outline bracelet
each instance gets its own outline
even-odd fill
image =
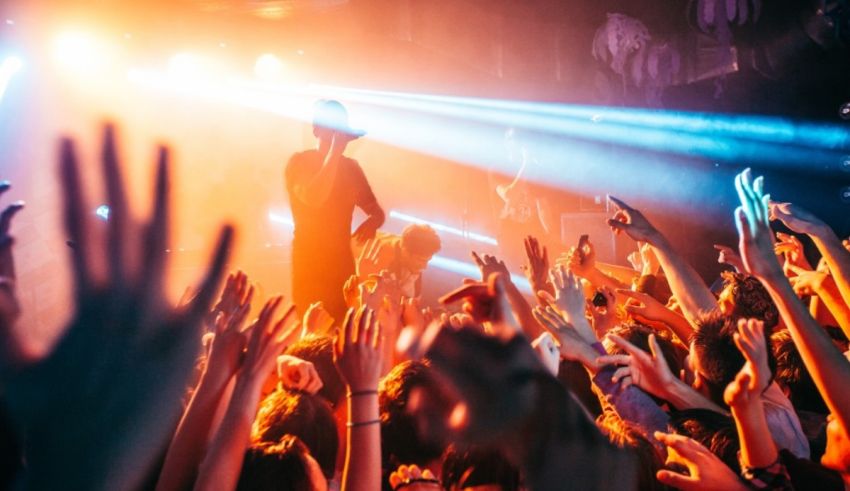
[[[379,419],[373,419],[375,420],[370,420],[359,422],[347,422],[346,425],[347,428],[353,428],[362,426],[366,426],[374,424],[378,424],[382,421]]]
[[[411,485],[417,483],[428,483],[433,484],[438,486],[440,485],[440,481],[436,479],[424,478],[410,478],[412,479],[407,479],[399,483],[392,491],[397,491],[403,488]]]
[[[346,393],[346,397],[349,398],[360,396],[371,395],[377,395],[379,391],[375,390],[363,390],[359,391],[351,391]]]

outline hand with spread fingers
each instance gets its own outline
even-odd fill
[[[625,388],[633,383],[650,394],[666,399],[669,395],[672,386],[677,380],[671,371],[662,353],[654,334],[649,335],[650,354],[646,352],[622,338],[613,334],[608,337],[617,346],[626,351],[627,355],[608,355],[597,358],[599,365],[608,364],[624,365],[614,373],[612,379],[616,382],[622,380],[622,384]]]
[[[819,218],[798,205],[786,202],[784,203],[773,202],[768,199],[766,203],[769,209],[769,218],[779,220],[788,228],[797,233],[811,235],[819,235],[825,230],[829,230],[829,226]]]
[[[667,464],[676,463],[685,466],[688,470],[688,474],[670,470],[659,470],[655,476],[663,484],[685,491],[745,491],[749,489],[732,469],[697,441],[680,435],[656,432],[655,437],[668,447],[668,453]]]
[[[754,181],[750,169],[746,169],[735,177],[735,186],[742,205],[735,210],[736,225],[739,233],[739,250],[747,272],[755,276],[762,278],[768,277],[773,278],[783,274],[776,257],[772,232],[770,228],[768,206],[770,196],[763,193],[763,177],[757,177]]]
[[[556,310],[561,314],[566,322],[574,326],[577,331],[585,341],[590,344],[596,341],[596,336],[589,322],[585,316],[586,302],[581,280],[566,269],[562,264],[550,271],[550,278],[555,290],[554,297],[547,292],[538,292],[539,296],[545,300]]]
[[[545,246],[541,246],[536,238],[532,236],[529,236],[524,239],[527,263],[523,269],[531,285],[532,291],[546,291],[554,294],[552,286],[549,280],[549,260],[548,251]]]
[[[365,278],[373,274],[379,274],[383,268],[382,263],[382,255],[386,246],[382,243],[375,239],[370,239],[363,247],[357,259],[356,266],[356,273],[358,277]]]
[[[558,349],[561,356],[566,359],[580,362],[590,369],[595,370],[596,365],[595,361],[598,354],[576,330],[573,326],[565,321],[558,312],[551,307],[547,306],[546,308],[536,307],[534,310],[534,314],[537,319],[556,340]]]
[[[553,376],[557,376],[560,363],[560,353],[554,338],[550,332],[545,332],[532,341],[531,345],[537,353],[541,361]]]
[[[467,281],[465,285],[446,294],[439,299],[440,304],[449,305],[459,301],[463,302],[463,311],[470,316],[473,321],[480,323],[487,323],[493,333],[502,337],[511,337],[517,333],[523,333],[515,317],[505,291],[505,279],[502,273],[491,273],[487,282]]]
[[[93,218],[85,197],[74,142],[63,139],[59,157],[65,229],[74,247],[70,248],[75,314],[51,352],[9,380],[6,395],[9,408],[28,440],[26,486],[33,488],[138,488],[172,434],[181,409],[179,404],[201,346],[201,327],[221,280],[234,231],[226,226],[221,232],[204,279],[194,300],[180,310],[170,308],[163,296],[169,216],[169,153],[164,147],[159,150],[151,218],[144,228],[132,225],[112,126],[106,128],[101,156],[106,195],[110,213],[103,244],[96,244],[90,232]],[[94,265],[99,259],[105,262],[100,268]]]
[[[776,236],[778,240],[775,246],[775,254],[784,256],[786,275],[790,266],[807,270],[812,270],[813,268],[806,258],[803,246],[799,239],[793,235],[777,232]]]

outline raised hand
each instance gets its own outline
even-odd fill
[[[586,366],[595,365],[596,353],[590,349],[589,343],[580,335],[572,325],[568,323],[551,307],[542,308],[540,307],[535,307],[534,312],[535,317],[554,338],[557,342],[559,352],[562,357],[574,361],[578,361],[582,363]]]
[[[642,267],[641,271],[643,275],[656,275],[661,267],[658,258],[650,244],[643,242],[638,242],[639,252],[641,257]]]
[[[614,233],[624,232],[631,238],[636,241],[640,241],[653,244],[660,234],[656,228],[648,221],[640,211],[631,207],[624,202],[610,195],[609,200],[614,204],[617,209],[613,217],[607,220],[607,223]]]
[[[152,217],[144,228],[131,225],[112,128],[106,127],[102,157],[107,199],[111,211],[104,244],[93,244],[89,234],[91,214],[85,201],[73,141],[65,140],[61,143],[60,163],[65,229],[74,246],[70,250],[76,312],[61,339],[46,357],[9,381],[7,395],[9,407],[28,437],[26,486],[37,488],[139,488],[171,434],[181,409],[179,403],[200,348],[202,318],[206,315],[219,284],[232,239],[232,228],[223,228],[204,279],[193,301],[180,311],[169,308],[163,297],[169,209],[169,160],[166,148],[159,151]],[[95,259],[106,261],[102,268],[94,267]],[[94,250],[107,251],[103,256],[95,257]],[[137,257],[141,260],[132,264],[130,257]]]
[[[481,272],[482,277],[482,281],[487,281],[490,276],[494,273],[500,273],[504,276],[506,280],[509,280],[510,274],[504,262],[494,256],[486,254],[480,257],[476,252],[472,251],[471,256]]]
[[[735,177],[735,186],[742,204],[734,211],[739,235],[739,249],[746,271],[751,274],[761,278],[772,278],[782,273],[774,252],[773,236],[770,228],[768,208],[769,196],[763,193],[763,178],[759,177],[753,180],[749,167]]]
[[[439,299],[440,304],[449,305],[459,301],[463,301],[463,310],[476,322],[488,322],[497,336],[511,337],[515,334],[523,331],[517,322],[506,295],[503,273],[491,273],[487,282],[466,281],[464,286],[450,292]]]
[[[532,236],[527,236],[524,240],[527,262],[523,269],[531,285],[533,291],[550,291],[552,287],[548,280],[549,276],[549,262],[548,251],[545,246],[541,247],[537,239]]]
[[[23,209],[24,205],[23,201],[17,201],[8,205],[0,215],[0,277],[15,279],[15,273],[14,264],[11,252],[11,248],[14,240],[9,232],[13,218],[17,213]],[[11,189],[11,185],[7,180],[0,182],[0,197]]]
[[[744,356],[746,362],[741,372],[746,374],[750,382],[747,388],[753,396],[757,396],[766,390],[771,380],[771,372],[768,362],[768,349],[763,322],[753,319],[739,319],[738,324],[738,332],[734,336],[735,344]]]
[[[212,338],[209,345],[209,354],[206,365],[208,372],[218,374],[225,380],[235,374],[241,364],[244,349],[252,326],[243,329],[244,323],[250,311],[253,292],[252,286],[245,295],[238,299],[238,303],[220,311],[214,322],[214,333],[208,335]]]
[[[215,325],[219,316],[223,314],[225,324],[236,311],[241,309],[246,306],[250,309],[250,304],[254,291],[254,287],[250,285],[246,274],[242,270],[228,275],[226,282],[219,299],[211,310],[207,318],[208,324]]]
[[[379,274],[382,269],[382,255],[386,246],[382,243],[375,239],[372,239],[367,241],[361,250],[356,263],[356,273],[360,278],[365,278],[373,274]]]
[[[275,373],[277,358],[287,346],[296,340],[299,335],[297,317],[294,306],[290,306],[284,314],[275,322],[274,315],[284,299],[281,295],[268,300],[257,318],[251,326],[251,334],[246,348],[244,361],[237,378],[237,388],[240,383],[248,385],[253,389],[257,383],[261,388],[269,374]]]
[[[796,276],[788,278],[796,294],[801,297],[817,295],[825,282],[830,281],[830,275],[826,272],[797,269],[792,267],[792,270],[796,271]]]
[[[12,248],[14,240],[9,231],[12,219],[23,207],[23,202],[19,201],[8,205],[0,215],[0,334],[0,340],[3,346],[0,350],[0,357],[2,357],[2,368],[9,368],[23,361],[22,345],[12,332],[14,325],[20,314],[20,307],[15,290],[15,282],[16,276]],[[12,187],[8,181],[2,181],[0,185],[0,195],[4,194]]]
[[[385,341],[375,312],[364,305],[356,311],[352,308],[347,312],[343,328],[334,346],[334,361],[343,380],[352,392],[376,390],[381,373],[383,345]]]
[[[677,379],[672,373],[662,353],[654,334],[650,334],[649,339],[650,354],[644,351],[618,336],[613,334],[608,337],[616,345],[625,351],[628,355],[612,355],[602,356],[597,359],[597,364],[608,364],[625,365],[614,373],[612,379],[616,382],[622,380],[624,388],[633,383],[647,392],[661,398],[665,398],[669,396],[672,387]]]
[[[783,255],[785,259],[785,265],[783,269],[788,270],[790,266],[809,270],[813,269],[811,265],[806,258],[802,244],[798,238],[792,235],[779,232],[775,233],[778,240],[775,246],[775,251],[777,255]]]
[[[279,355],[277,358],[277,373],[279,381],[284,388],[303,391],[311,394],[315,394],[323,387],[323,383],[313,363],[301,359],[290,355]]]
[[[553,376],[557,376],[560,362],[560,353],[553,336],[549,332],[545,332],[532,341],[531,345],[537,353],[542,363]]]
[[[799,233],[813,235],[819,235],[822,231],[830,229],[828,225],[813,214],[799,206],[791,203],[784,203],[770,202],[768,199],[769,213],[769,218],[779,220],[794,232]]]
[[[718,244],[714,244],[714,249],[718,251],[719,253],[717,262],[720,264],[725,264],[732,267],[739,272],[744,272],[744,265],[742,260],[736,251],[735,251],[730,247]]]
[[[550,278],[555,290],[555,297],[547,292],[538,292],[538,295],[546,301],[563,316],[566,322],[572,324],[587,343],[592,343],[596,341],[596,337],[585,315],[586,303],[581,281],[561,265],[550,270]]]
[[[346,303],[349,308],[359,308],[361,303],[360,290],[360,279],[355,273],[347,279],[343,286],[343,297]]]
[[[307,334],[328,334],[333,327],[335,319],[326,311],[322,302],[313,302],[304,314],[303,319],[303,328],[302,337]]]
[[[663,484],[674,487],[683,491],[745,491],[749,489],[733,471],[715,455],[695,440],[680,435],[657,432],[653,436],[668,447],[668,463],[676,463],[686,466],[688,470],[688,475],[670,470],[659,470],[655,476]]]

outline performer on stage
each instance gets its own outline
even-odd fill
[[[314,106],[313,134],[318,140],[318,148],[297,153],[290,158],[285,170],[285,179],[295,226],[292,250],[292,294],[294,302],[302,312],[313,302],[322,301],[326,310],[340,323],[346,310],[342,292],[344,283],[356,271],[351,245],[351,230],[354,206],[361,208],[369,217],[354,231],[353,238],[361,243],[373,238],[378,228],[383,224],[385,216],[359,164],[354,160],[343,155],[348,143],[364,135],[364,131],[350,128],[347,111],[340,102],[332,100],[320,100]]]

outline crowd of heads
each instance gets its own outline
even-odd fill
[[[850,330],[850,249],[826,223],[796,205],[771,201],[763,192],[770,185],[746,170],[735,179],[742,206],[735,212],[740,244],[723,250],[722,289],[715,294],[645,214],[614,197],[609,227],[635,240],[635,270],[626,272],[595,261],[592,242],[551,252],[526,236],[526,275],[534,293],[524,295],[498,256],[472,253],[482,277],[465,282],[433,304],[405,296],[391,273],[368,272],[362,263],[341,292],[350,308],[344,318],[332,318],[320,303],[294,308],[279,296],[259,298],[245,273],[224,274],[233,230],[224,226],[208,269],[188,303],[172,308],[161,296],[168,225],[168,152],[160,151],[151,219],[141,227],[131,222],[112,130],[107,128],[103,154],[106,191],[112,213],[102,245],[92,239],[73,142],[63,141],[60,159],[76,312],[59,342],[48,353],[32,355],[20,340],[11,225],[21,206],[13,203],[0,217],[0,321],[3,385],[2,430],[4,486],[58,489],[387,489],[392,491],[594,489],[844,489],[850,482],[850,364],[845,356]],[[396,242],[404,268],[418,275],[441,247],[439,235],[425,224],[407,227]],[[325,104],[328,119],[348,128],[347,114]],[[812,239],[820,257],[806,258],[799,238]],[[776,235],[770,225],[780,225],[792,233]],[[127,259],[139,255],[141,267]],[[373,246],[358,261],[369,260]]]

